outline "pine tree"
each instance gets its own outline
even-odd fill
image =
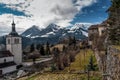
[[[39,50],[40,50],[41,44],[37,44],[36,49]]]
[[[90,71],[94,71],[95,69],[94,61],[93,60],[93,56],[91,55],[88,66],[88,70]]]
[[[69,36],[69,43],[67,44],[71,45],[75,45],[76,44],[76,40],[75,36]]]
[[[73,39],[73,43],[76,44],[76,39],[74,35]]]
[[[73,37],[69,36],[69,43],[67,44],[71,45],[72,43],[72,38]]]
[[[65,45],[63,45],[62,51],[65,51],[66,49]]]
[[[50,51],[49,42],[47,42],[46,45],[46,55],[50,55]]]
[[[30,52],[33,52],[35,49],[34,44],[31,44],[30,48]]]
[[[44,46],[42,44],[40,48],[40,53],[41,55],[45,55],[45,53]]]

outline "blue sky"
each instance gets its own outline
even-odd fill
[[[71,26],[77,23],[84,23],[82,24],[88,23],[93,24],[97,23],[101,23],[103,21],[107,19],[108,15],[108,14],[106,11],[110,6],[111,5],[110,0],[2,0],[0,2],[0,33],[5,33],[5,34],[9,31],[5,31],[8,30],[9,30],[11,25],[10,25],[13,18],[13,16],[17,25],[17,29],[19,32],[23,32],[26,29],[32,26],[32,25],[36,25],[40,27],[40,28],[44,28],[45,27],[51,23],[55,23],[56,24],[64,27]],[[2,30],[5,29],[7,29],[6,30]],[[64,1],[64,3],[62,2]]]
[[[11,14],[19,16],[26,16],[24,13],[24,12],[16,10],[14,10],[10,8],[6,8],[6,4],[4,4],[0,3],[0,15],[5,14]]]
[[[90,6],[88,6],[82,9],[82,13],[80,12],[76,15],[74,19],[71,23],[74,24],[77,22],[79,23],[80,22],[96,23],[99,23],[107,19],[108,17],[108,13],[105,11],[110,7],[111,3],[110,0],[97,0],[97,3],[93,4]]]

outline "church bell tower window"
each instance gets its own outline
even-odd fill
[[[19,39],[16,39],[17,43],[18,45],[19,43]]]
[[[15,44],[19,44],[19,39],[15,39],[14,42]]]
[[[8,39],[8,44],[10,44],[10,39]]]

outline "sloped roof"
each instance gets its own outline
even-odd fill
[[[14,36],[19,36],[17,32],[13,32],[13,30],[10,34],[9,32],[9,35]]]
[[[13,56],[13,55],[10,51],[6,50],[8,51],[0,51],[0,58]]]
[[[99,25],[92,25],[87,29],[89,30],[93,29],[97,29]]]
[[[9,35],[14,37],[19,36],[17,32],[16,33],[16,29],[14,21],[14,19],[11,25],[12,25],[12,30],[9,34]]]
[[[95,25],[91,25],[88,29],[88,30],[97,29],[100,27],[105,27],[106,25],[104,21],[103,23]]]

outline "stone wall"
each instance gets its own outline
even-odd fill
[[[106,64],[106,71],[107,77],[106,75],[107,80],[120,80],[120,50],[119,50],[112,46],[108,47],[107,55]]]
[[[96,57],[99,69],[102,73],[103,75],[105,73],[106,65],[106,56],[105,51],[98,51],[97,49],[93,52],[95,53],[95,57]]]
[[[6,57],[0,58],[0,63],[9,62],[15,61],[13,60],[13,56],[9,56],[11,57]],[[6,60],[6,61],[5,62],[5,60]]]
[[[107,52],[103,51],[99,51],[96,49],[94,50],[97,61],[99,68],[100,71],[102,72],[103,80],[120,80],[120,50],[117,49],[113,46],[109,46],[107,50]]]

